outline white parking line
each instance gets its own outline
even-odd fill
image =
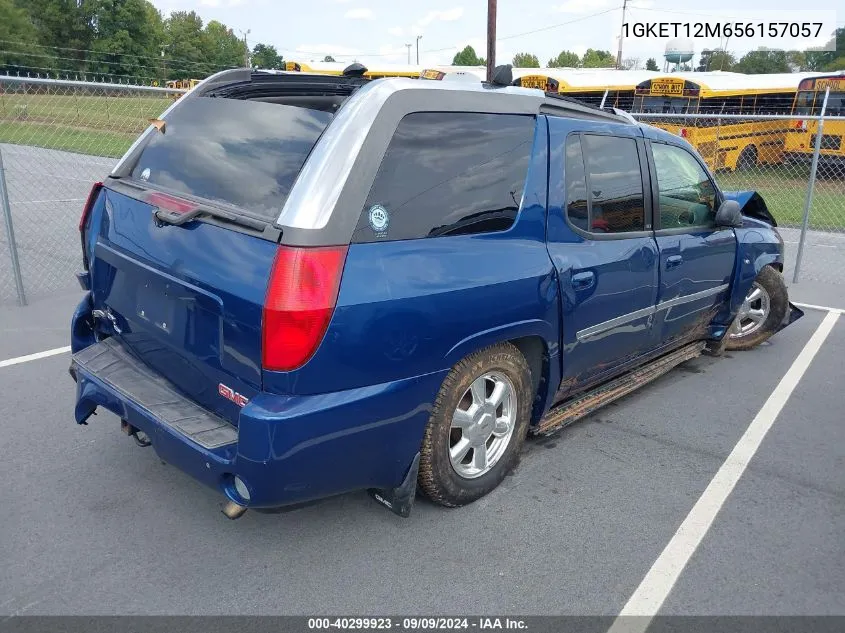
[[[830,307],[817,305],[813,304],[799,303],[795,303],[794,305],[801,308],[805,308],[809,309],[836,313],[841,314],[845,313],[845,310],[837,308]]]
[[[4,360],[0,360],[0,368],[27,362],[65,353],[69,352],[72,348],[69,346],[56,348],[36,353]]]
[[[829,311],[767,400],[716,474],[612,624],[608,633],[644,633],[657,613],[712,524],[725,501],[732,491],[769,430],[840,316],[839,311]]]

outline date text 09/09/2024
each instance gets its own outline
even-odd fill
[[[818,38],[824,26],[824,22],[660,22],[625,22],[623,26],[623,37],[628,38],[735,38]]]
[[[528,630],[528,624],[520,618],[496,617],[405,617],[401,618],[381,617],[312,617],[307,620],[308,630],[386,630],[409,631],[434,630]]]

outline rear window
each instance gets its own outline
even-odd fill
[[[254,101],[201,97],[173,110],[168,116],[164,133],[155,133],[142,151],[131,171],[131,177],[171,191],[231,204],[261,218],[274,219],[280,211],[309,153],[333,117],[330,113],[298,107]]]
[[[535,121],[534,116],[484,113],[427,112],[409,114],[402,119],[388,147],[358,222],[353,241],[364,242],[473,234],[507,230],[513,225],[520,207],[534,135]]]

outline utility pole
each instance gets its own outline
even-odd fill
[[[410,66],[411,49],[412,44],[408,43],[405,44],[405,45],[407,49],[407,62]]]
[[[622,64],[623,36],[624,32],[625,19],[627,4],[627,0],[623,0],[622,15],[622,22],[620,27],[620,31],[618,49],[616,63],[616,68],[621,70]]]
[[[170,45],[163,45],[161,49],[161,56],[163,63],[163,84],[166,88],[167,82],[167,59],[165,56],[165,50]]]
[[[244,68],[251,68],[250,59],[250,53],[249,48],[247,42],[247,36],[252,31],[249,29],[245,31],[240,30],[243,36],[244,52]]]
[[[496,26],[497,0],[488,0],[487,21],[487,58],[486,63],[487,73],[487,81],[492,82],[495,65],[496,37]]]
[[[419,41],[424,36],[420,35],[416,35],[416,64],[419,65]]]

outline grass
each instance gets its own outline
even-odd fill
[[[0,142],[34,146],[108,157],[120,157],[147,126],[150,119],[159,116],[172,102],[170,96],[97,96],[18,94],[0,94]],[[757,190],[781,226],[801,226],[809,169],[805,167],[762,166],[754,170],[719,174],[717,180],[722,188],[728,190]],[[820,180],[816,182],[810,227],[827,230],[845,230],[845,178]]]
[[[763,167],[745,172],[717,173],[718,185],[724,190],[753,190],[760,193],[779,225],[786,226],[800,226],[803,219],[803,212],[807,191],[809,169],[802,167],[774,166],[776,167]],[[822,230],[845,230],[845,180],[841,178],[817,179],[814,189],[813,203],[810,215],[810,227]]]
[[[99,96],[12,94],[0,94],[0,142],[28,145],[76,152],[101,156],[120,157],[147,126],[150,118],[155,118],[172,103],[168,97],[132,96]]]

